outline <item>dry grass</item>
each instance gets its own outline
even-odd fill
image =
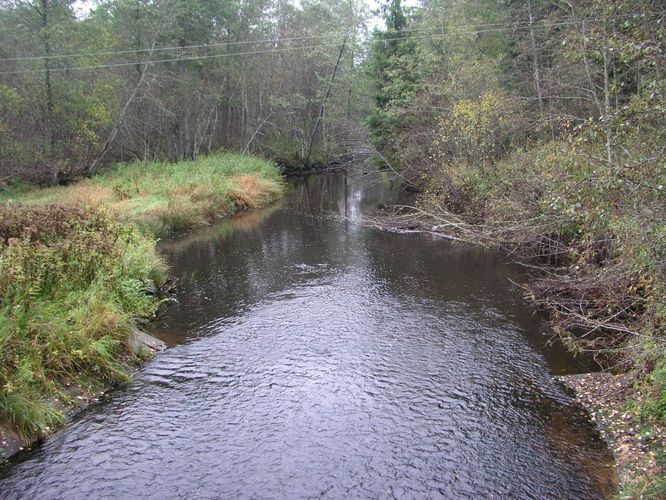
[[[277,198],[281,193],[281,188],[274,183],[255,174],[251,175],[245,175],[233,177],[229,181],[233,187],[230,192],[230,196],[237,207],[242,208],[257,208]]]
[[[225,153],[195,160],[177,163],[160,163],[119,165],[105,174],[69,186],[41,189],[28,186],[18,186],[1,194],[0,201],[10,199],[31,205],[59,204],[67,206],[88,207],[105,207],[121,220],[135,223],[149,233],[158,236],[187,230],[207,224],[218,218],[230,215],[240,209],[257,208],[270,204],[282,195],[283,187],[277,166],[271,162],[254,157]]]

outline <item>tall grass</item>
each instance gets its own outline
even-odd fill
[[[155,248],[154,237],[193,228],[241,209],[266,205],[281,195],[283,187],[276,165],[260,159],[232,154],[221,154],[189,162],[118,165],[104,174],[70,186],[40,189],[28,186],[16,186],[2,193],[0,199],[0,425],[12,427],[27,440],[48,435],[65,422],[62,409],[72,404],[70,385],[96,387],[127,379],[126,365],[134,359],[130,346],[131,332],[138,318],[149,317],[155,310],[160,300],[152,294],[166,280],[166,268]]]
[[[94,385],[121,380],[126,377],[122,362],[131,357],[128,341],[135,317],[149,316],[154,310],[159,300],[146,292],[160,286],[166,278],[166,269],[154,248],[154,243],[132,226],[118,223],[108,213],[99,210],[68,208],[50,205],[28,208],[12,204],[0,208],[0,418],[27,438],[46,435],[63,422],[63,414],[53,406],[67,405],[66,385],[86,382]]]
[[[259,158],[229,153],[222,153],[190,161],[171,163],[164,162],[120,164],[103,174],[70,186],[41,189],[24,186],[13,187],[0,195],[0,201],[12,199],[27,204],[36,205],[57,203],[72,206],[105,206],[124,221],[133,222],[152,235],[161,236],[184,231],[206,224],[217,218],[233,214],[238,209],[262,207],[282,196],[283,187],[277,166],[271,162]]]

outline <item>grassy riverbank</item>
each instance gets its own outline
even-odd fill
[[[136,224],[145,232],[154,236],[163,236],[205,225],[217,218],[230,215],[241,209],[262,207],[280,197],[283,189],[280,175],[276,166],[271,162],[255,157],[229,153],[224,153],[189,161],[174,163],[161,162],[121,164],[100,175],[69,186],[42,189],[21,185],[0,193],[0,200],[11,200],[30,205],[59,204],[70,206],[105,206],[122,221]]]
[[[27,186],[18,186],[1,193],[0,216],[0,414],[0,426],[18,432],[26,441],[49,434],[64,423],[64,411],[76,403],[76,395],[127,379],[127,367],[136,360],[130,337],[138,322],[150,317],[159,303],[158,291],[166,278],[166,268],[155,249],[155,237],[196,227],[241,209],[266,205],[281,196],[283,186],[276,166],[262,159],[231,154],[221,154],[190,162],[119,165],[104,174],[70,186],[45,189]]]

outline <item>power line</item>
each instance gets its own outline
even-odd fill
[[[62,72],[80,70],[90,70],[106,68],[163,63],[221,58],[269,53],[277,53],[290,50],[325,48],[339,46],[333,43],[331,44],[312,45],[306,46],[284,47],[280,48],[241,52],[193,56],[165,59],[135,61],[86,66],[80,66],[68,68],[50,68],[49,71],[54,72]],[[20,70],[5,72],[0,72],[0,75],[28,73],[41,73],[48,70],[41,68],[40,69]]]
[[[336,37],[343,38],[347,33],[337,33],[335,34],[280,38],[236,41],[180,46],[172,46],[153,48],[127,49],[123,50],[80,53],[61,54],[0,58],[0,62],[12,62],[51,59],[65,59],[85,57],[147,53],[174,51],[180,51],[207,48],[225,47],[241,45],[267,43],[276,43],[292,41],[300,41]],[[468,25],[473,28],[502,27],[508,30],[530,25],[527,21],[513,24],[497,23],[492,23]],[[633,15],[619,15],[599,19],[577,19],[570,23],[575,24],[583,22],[594,22],[616,18],[633,17]],[[401,30],[401,32],[423,32],[444,30],[444,27],[434,27],[432,28],[410,28]],[[562,21],[558,23],[550,23],[546,21],[532,23],[532,27],[548,27],[561,25],[568,21]],[[464,35],[469,32],[459,32]],[[453,35],[457,32],[448,32]]]
[[[337,34],[319,35],[266,39],[236,41],[213,43],[182,46],[171,46],[155,48],[128,49],[117,51],[93,52],[85,53],[65,54],[45,56],[29,56],[9,58],[0,58],[0,62],[11,61],[34,60],[54,59],[110,55],[168,51],[187,50],[201,48],[208,48],[232,46],[259,43],[276,43],[288,41],[298,41],[325,38],[339,37],[343,38],[346,33],[335,33]],[[433,31],[443,29],[441,28],[414,28],[403,30],[408,32],[421,31]]]
[[[10,58],[0,58],[0,62],[11,61],[38,60],[51,59],[59,59],[108,55],[131,54],[137,53],[174,51],[181,50],[188,50],[200,48],[209,48],[259,43],[275,43],[287,41],[297,41],[321,38],[326,35],[315,35],[311,36],[253,40],[223,42],[217,43],[180,46],[173,46],[154,48],[129,49],[125,50],[115,51],[96,52],[42,56],[30,56]],[[336,36],[344,36],[342,35],[336,34]]]
[[[338,47],[338,43],[275,48],[241,52],[192,56],[152,60],[143,60],[84,66],[63,67],[47,69],[43,68],[7,71],[0,72],[0,75],[52,72],[84,71],[108,68],[154,64],[224,58],[231,57],[264,54],[269,53],[278,53],[291,50],[308,50],[322,48]],[[466,34],[477,34],[503,32],[512,30],[515,26],[482,30],[474,30],[425,35],[409,36],[400,36],[380,39],[380,41],[423,40],[429,39],[433,40],[450,38]],[[564,26],[584,22],[591,22],[606,21],[606,19],[587,19],[568,22],[550,23],[548,27]]]

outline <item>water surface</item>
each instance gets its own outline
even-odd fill
[[[244,215],[187,237],[161,245],[179,281],[178,305],[170,306],[153,328],[172,348],[143,367],[134,381],[80,415],[68,429],[0,473],[0,498],[456,498],[469,497],[598,498],[609,495],[614,483],[610,453],[550,375],[577,372],[582,367],[559,347],[547,348],[541,319],[526,308],[508,278],[520,279],[519,270],[500,255],[421,236],[384,233],[358,225],[358,217],[393,199],[389,183],[381,174],[327,175],[298,182],[282,205]]]

